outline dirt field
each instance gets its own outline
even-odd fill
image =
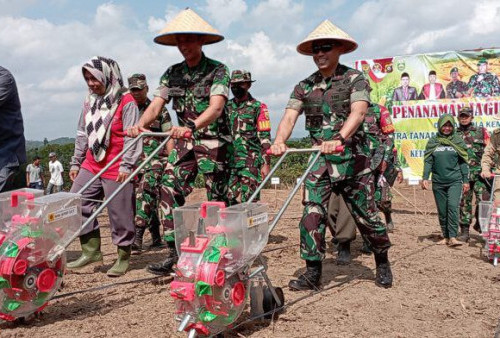
[[[269,266],[269,274],[275,285],[284,287],[287,306],[286,312],[276,321],[269,323],[244,323],[225,335],[229,337],[494,337],[499,319],[500,299],[500,268],[495,268],[481,258],[479,238],[475,232],[469,245],[456,249],[435,245],[439,231],[432,193],[424,193],[417,188],[418,208],[429,214],[414,213],[414,207],[395,193],[394,205],[396,230],[391,235],[393,246],[389,252],[395,279],[393,288],[387,290],[376,287],[374,283],[374,256],[360,255],[361,242],[358,237],[353,248],[354,260],[350,266],[336,266],[331,247],[323,266],[322,291],[318,293],[290,292],[286,286],[291,276],[296,276],[303,271],[303,263],[298,256],[298,219],[301,209],[299,196],[295,198],[272,235],[266,250],[280,248],[265,253]],[[173,302],[168,293],[168,279],[152,281],[135,281],[151,277],[144,269],[147,264],[162,259],[164,252],[152,251],[133,257],[130,273],[118,279],[110,279],[104,274],[115,258],[115,248],[110,242],[108,228],[104,227],[104,239],[105,265],[95,271],[93,269],[66,275],[64,287],[39,317],[25,323],[3,323],[0,327],[0,337],[179,337],[186,336],[174,333],[176,326],[173,319]],[[78,255],[79,244],[73,243],[69,249],[68,259],[73,261]],[[413,187],[401,187],[397,188],[413,203]],[[274,206],[274,190],[263,192],[263,200]],[[203,199],[203,192],[197,191],[190,197],[190,202]],[[101,289],[93,289],[111,283],[120,283],[120,285]],[[283,197],[286,192],[280,191],[278,196]],[[105,217],[101,224],[106,225]]]

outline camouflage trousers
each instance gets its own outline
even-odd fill
[[[197,162],[193,156],[177,163],[175,166],[170,162],[166,164],[164,172],[162,176],[162,184],[160,192],[160,196],[161,223],[163,227],[165,241],[174,241],[173,209],[184,205],[187,196],[192,192],[197,175],[199,170]],[[203,173],[208,201],[222,201],[227,202],[227,174],[224,170],[211,173]]]
[[[380,220],[374,198],[374,177],[372,173],[341,181],[332,184],[329,175],[325,172],[320,178],[310,175],[306,178],[303,201],[304,209],[302,218],[299,224],[300,234],[300,251],[302,259],[319,261],[324,259],[326,249],[325,238],[328,202],[333,191],[341,194],[349,209],[363,238],[376,254],[386,252],[391,245],[385,226]]]
[[[476,220],[477,225],[479,228],[479,202],[485,200],[489,200],[491,192],[491,185],[478,175],[475,179],[469,182],[470,186],[470,190],[465,194],[463,194],[460,205],[460,225],[469,227],[471,224],[473,215],[472,214],[472,203],[473,195],[477,196],[476,197],[476,203],[474,215]]]
[[[160,162],[153,164],[153,168],[145,169],[136,187],[136,200],[135,198],[136,210],[135,221],[136,227],[146,228],[159,227],[159,219],[162,218],[159,199],[161,195],[160,192],[162,180],[163,166]]]
[[[377,175],[377,182],[375,192],[375,202],[378,209],[384,213],[392,213],[392,200],[393,196],[391,192],[391,187],[387,180],[383,179],[378,179],[381,177]]]
[[[233,205],[238,204],[238,199],[241,195],[241,203],[246,202],[256,190],[258,186],[262,180],[259,167],[252,166],[251,167],[239,168],[232,168],[229,180],[228,187],[228,204]],[[259,197],[257,196],[256,200],[259,200]]]

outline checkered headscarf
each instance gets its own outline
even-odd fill
[[[114,60],[107,58],[96,56],[82,66],[82,71],[87,70],[101,83],[105,86],[106,90],[104,96],[99,96],[90,91],[85,100],[83,113],[85,118],[86,133],[88,138],[88,145],[96,161],[99,162],[103,160],[109,145],[110,133],[110,125],[117,108],[120,103],[122,95],[126,92],[119,66]]]

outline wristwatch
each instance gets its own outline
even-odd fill
[[[196,130],[196,126],[194,121],[192,120],[187,120],[185,124],[187,128],[192,129],[190,130],[194,133]]]

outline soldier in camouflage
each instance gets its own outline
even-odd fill
[[[326,19],[303,41],[298,45],[297,50],[304,55],[311,55],[319,70],[299,83],[292,93],[279,127],[271,150],[274,155],[281,155],[287,150],[285,142],[290,136],[299,115],[304,111],[306,119],[305,125],[310,134],[314,146],[318,146],[323,154],[306,179],[303,202],[304,208],[303,216],[299,224],[301,257],[306,261],[306,272],[297,279],[290,281],[289,286],[292,290],[307,290],[319,287],[325,250],[326,209],[332,190],[342,195],[355,220],[361,234],[375,253],[376,268],[376,285],[387,288],[392,286],[392,274],[388,258],[388,250],[391,244],[385,226],[381,221],[374,201],[375,185],[369,157],[358,162],[360,146],[366,152],[368,141],[361,127],[370,101],[369,94],[370,88],[368,82],[360,72],[338,63],[340,54],[351,52],[357,48],[357,42]],[[343,153],[336,153],[336,148],[341,145],[345,146]]]
[[[252,81],[250,72],[243,70],[234,70],[231,75],[230,85],[234,98],[228,101],[226,105],[226,112],[228,117],[233,140],[230,164],[231,175],[229,180],[228,199],[229,205],[238,204],[238,199],[241,195],[241,202],[246,202],[255,191],[261,181],[270,172],[270,156],[265,152],[271,147],[270,136],[270,123],[268,110],[266,105],[254,99],[248,91],[251,86]]]
[[[168,275],[177,260],[174,241],[173,209],[184,204],[186,198],[192,191],[197,173],[203,173],[208,200],[224,201],[227,197],[227,148],[231,138],[226,117],[223,111],[229,93],[229,70],[224,64],[206,57],[202,51],[202,45],[221,41],[224,37],[188,7],[175,17],[155,39],[156,43],[177,46],[184,58],[183,62],[171,66],[162,76],[152,102],[141,118],[138,125],[129,130],[130,135],[137,135],[159,115],[165,104],[171,101],[178,118],[180,126],[172,126],[171,133],[174,140],[162,178],[161,199],[160,205],[163,215],[161,222],[164,228],[164,237],[170,249],[166,259],[162,263],[148,265],[148,272],[159,275]],[[184,138],[191,132],[193,138]]]
[[[488,63],[486,59],[482,58],[478,62],[478,73],[473,75],[470,79],[468,84],[469,90],[468,94],[474,97],[483,98],[499,96],[500,94],[500,83],[498,78],[495,74],[488,72]]]
[[[459,79],[459,72],[457,67],[453,67],[450,71],[450,74],[452,81],[446,85],[446,97],[451,99],[460,98],[467,96],[467,93],[469,89],[468,85],[464,82]]]
[[[150,231],[152,238],[151,248],[160,247],[162,243],[159,227],[159,210],[159,205],[161,182],[162,176],[167,159],[168,153],[167,149],[163,149],[146,165],[139,176],[136,188],[136,213],[135,220],[136,230],[135,239],[131,249],[134,251],[142,251],[143,236],[146,228]],[[128,78],[129,89],[137,104],[139,109],[139,114],[141,117],[151,102],[147,95],[149,88],[144,74],[134,74]],[[166,132],[170,130],[172,126],[171,118],[165,106],[162,111],[148,128],[153,132]],[[158,146],[161,141],[157,138],[151,137],[145,137],[143,140],[143,153],[140,161],[144,161]]]
[[[458,239],[464,242],[469,242],[469,230],[472,220],[472,200],[474,193],[476,197],[475,220],[474,229],[480,230],[478,214],[479,212],[479,201],[485,200],[489,200],[490,196],[490,189],[491,183],[480,176],[481,170],[481,159],[490,137],[488,132],[485,128],[476,126],[472,124],[473,116],[473,110],[469,107],[463,107],[459,112],[458,121],[459,119],[459,126],[457,130],[458,134],[462,137],[467,147],[469,163],[469,178],[470,190],[462,196],[460,207],[460,227],[461,233]]]

